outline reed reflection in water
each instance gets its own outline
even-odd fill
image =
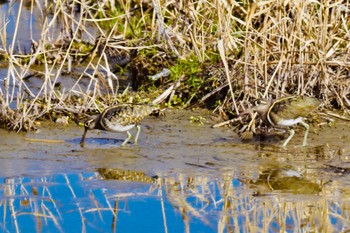
[[[264,168],[259,175],[236,174],[232,171],[223,172],[221,176],[197,175],[191,176],[180,173],[162,174],[150,176],[140,171],[134,171],[102,168],[90,173],[78,173],[60,174],[43,177],[28,177],[2,178],[0,222],[2,229],[11,232],[164,232],[328,232],[338,232],[349,229],[349,191],[339,186],[342,179],[335,181],[318,180],[310,177],[315,177],[307,171],[301,171],[294,167],[289,166],[278,168]],[[321,172],[328,173],[332,167]]]

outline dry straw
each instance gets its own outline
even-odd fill
[[[16,130],[29,130],[35,128],[35,119],[45,116],[51,116],[53,112],[63,114],[81,114],[88,110],[101,109],[116,102],[120,93],[128,93],[125,88],[120,86],[120,77],[113,72],[107,51],[109,48],[128,53],[134,49],[141,51],[155,50],[158,59],[165,55],[180,60],[190,60],[195,57],[199,62],[205,64],[205,73],[199,78],[210,80],[197,102],[205,102],[212,97],[220,103],[217,109],[237,114],[249,106],[252,99],[263,97],[275,98],[286,95],[304,95],[315,96],[323,100],[325,106],[338,108],[348,112],[350,104],[349,95],[349,20],[350,3],[346,1],[227,1],[223,0],[183,1],[162,1],[158,0],[140,1],[74,1],[63,0],[54,4],[49,1],[32,1],[30,6],[31,12],[39,9],[40,15],[32,15],[42,25],[38,42],[33,39],[32,50],[28,55],[15,50],[21,14],[24,10],[23,1],[18,2],[18,14],[10,47],[6,43],[7,33],[2,33],[2,52],[8,63],[8,72],[0,89],[1,113],[1,122],[4,127]],[[57,91],[62,74],[69,72],[76,80],[74,84]],[[27,85],[26,80],[33,76],[42,78],[42,86],[37,91]],[[4,18],[2,31],[6,32],[8,25]],[[116,46],[116,38],[126,42]],[[102,42],[98,39],[98,35],[106,39]],[[40,69],[35,68],[35,64],[42,64]],[[184,90],[183,86],[172,92]],[[181,74],[186,81],[187,73]],[[143,67],[151,64],[140,65],[136,67]],[[151,61],[154,57],[146,57]],[[191,94],[190,102],[195,94]]]

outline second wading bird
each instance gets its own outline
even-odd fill
[[[274,127],[289,127],[295,125],[299,123],[304,126],[306,130],[304,135],[303,146],[307,146],[307,138],[309,130],[309,125],[304,122],[304,118],[311,112],[317,108],[320,104],[319,100],[315,98],[304,96],[290,96],[288,97],[283,97],[276,100],[262,100],[260,104],[252,109],[253,111],[257,112],[262,120]],[[287,146],[287,145],[294,135],[295,133],[294,129],[289,129],[290,135],[283,144],[283,147]]]
[[[86,135],[88,130],[98,129],[100,130],[116,132],[127,132],[128,137],[124,141],[120,146],[124,146],[132,138],[132,134],[128,131],[135,127],[137,128],[137,132],[134,143],[137,144],[138,139],[141,128],[138,124],[143,118],[147,116],[156,111],[160,111],[158,107],[151,105],[145,105],[123,104],[119,104],[107,108],[100,114],[86,121],[84,125],[85,128],[80,144],[82,147],[84,144]]]

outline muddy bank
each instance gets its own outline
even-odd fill
[[[298,132],[286,149],[280,147],[281,142],[276,138],[271,138],[261,142],[258,137],[249,142],[244,142],[228,127],[217,128],[213,129],[210,125],[217,124],[210,112],[204,110],[190,111],[169,110],[164,117],[148,117],[142,123],[142,129],[138,146],[130,143],[125,147],[118,147],[126,137],[126,133],[118,133],[102,132],[97,130],[88,132],[87,139],[85,147],[80,147],[79,143],[84,128],[72,125],[67,127],[57,125],[52,123],[48,124],[42,123],[38,132],[18,133],[1,130],[1,156],[2,164],[6,166],[0,170],[0,174],[5,176],[57,172],[71,170],[91,170],[102,167],[110,167],[137,170],[153,173],[164,173],[172,171],[203,172],[216,172],[227,169],[238,170],[244,170],[248,167],[259,166],[260,163],[269,163],[269,161],[298,161],[302,159],[316,161],[323,158],[323,162],[336,162],[326,160],[337,156],[342,160],[346,161],[349,148],[347,141],[349,137],[349,126],[343,122],[337,122],[334,127],[326,127],[320,128],[312,127],[308,142],[308,147],[300,148],[303,132],[303,128]],[[42,139],[61,140],[61,143],[34,142],[27,139]],[[190,118],[201,117],[206,118],[201,122],[191,122]],[[131,130],[134,135],[137,130]]]

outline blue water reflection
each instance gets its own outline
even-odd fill
[[[96,172],[91,173],[61,174],[44,177],[23,177],[2,179],[0,225],[2,229],[11,232],[19,231],[24,232],[145,232],[216,232],[219,216],[214,209],[220,208],[221,204],[216,203],[220,197],[215,195],[211,197],[211,203],[206,203],[207,197],[203,195],[203,200],[198,199],[198,194],[176,195],[177,190],[172,187],[167,191],[166,185],[160,185],[159,178],[153,183],[134,182],[111,180],[102,180],[100,175]],[[220,193],[214,190],[210,195]],[[207,211],[212,208],[212,213]]]
[[[310,183],[302,182],[301,177],[286,177],[279,174],[278,178],[270,174],[268,180],[264,180],[262,174],[260,179],[251,180],[244,176],[237,178],[234,172],[228,171],[218,175],[201,174],[191,175],[179,172],[174,172],[150,176],[141,171],[135,171],[118,169],[100,168],[95,172],[63,173],[45,176],[25,176],[0,179],[2,186],[0,190],[0,229],[5,232],[206,232],[321,232],[325,229],[329,232],[339,232],[344,229],[349,229],[348,219],[349,215],[349,199],[345,193],[347,189],[335,191],[333,183],[329,182],[323,188],[322,194],[314,192],[320,190]],[[310,190],[303,189],[297,194],[294,188],[287,189],[279,183],[287,181],[293,186],[293,182],[299,181],[301,186],[306,185]]]
[[[8,48],[8,45],[15,43],[15,49],[16,51],[20,50],[22,52],[29,52],[32,38],[36,41],[40,40],[41,33],[40,33],[43,27],[41,15],[40,8],[34,4],[33,10],[30,5],[25,4],[21,5],[21,1],[13,1],[10,3],[0,4],[0,26],[1,30],[5,29],[7,37],[6,38],[6,43],[8,44],[2,46]],[[17,25],[18,13],[19,11],[21,14]],[[17,36],[18,37],[14,38],[15,31],[17,31]],[[51,33],[57,33],[53,29]],[[15,27],[18,26],[18,29]]]

